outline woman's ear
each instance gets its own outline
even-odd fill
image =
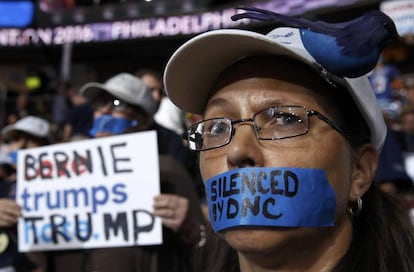
[[[373,182],[378,162],[378,154],[376,148],[370,144],[366,144],[359,148],[356,153],[355,163],[353,168],[352,177],[352,183],[349,197],[351,202],[355,202],[359,198],[363,196],[369,188]]]

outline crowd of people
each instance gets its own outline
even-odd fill
[[[118,73],[104,82],[88,82],[76,89],[68,85],[66,94],[71,103],[66,120],[58,133],[53,133],[51,122],[45,118],[29,114],[4,127],[1,132],[2,138],[2,177],[0,217],[0,224],[7,237],[16,237],[16,223],[22,211],[20,206],[16,202],[16,156],[18,150],[60,143],[152,130],[157,131],[161,194],[154,198],[153,207],[153,215],[162,218],[163,226],[163,246],[102,248],[91,250],[63,250],[30,254],[18,253],[16,238],[10,239],[4,251],[13,253],[1,255],[1,266],[12,268],[17,271],[113,271],[114,267],[121,271],[191,271],[191,249],[204,241],[202,234],[206,224],[206,218],[203,213],[199,182],[193,154],[186,148],[178,129],[184,130],[184,113],[174,108],[175,117],[158,109],[164,104],[163,86],[161,74],[149,68],[132,73]],[[168,129],[162,125],[163,118],[156,117],[158,114],[177,120],[175,128],[167,121]],[[168,110],[172,106],[162,106]]]
[[[10,118],[1,130],[0,156],[0,272],[19,272],[120,271],[125,272],[248,271],[414,271],[414,82],[394,83],[401,79],[397,70],[381,60],[370,74],[360,74],[353,80],[341,75],[330,76],[331,70],[313,69],[310,53],[295,37],[297,29],[276,28],[268,36],[244,30],[218,30],[205,33],[181,46],[168,62],[165,72],[146,69],[116,73],[102,82],[92,81],[79,85],[63,84],[65,113],[59,124],[31,110],[19,109],[19,118]],[[16,226],[23,209],[16,201],[17,155],[19,150],[147,131],[156,131],[161,193],[153,198],[153,214],[162,220],[164,238],[162,245],[116,247],[27,252],[18,252]]]
[[[414,154],[411,145],[411,141],[414,131],[411,127],[410,114],[414,109],[414,102],[412,93],[414,86],[414,81],[411,77],[404,78],[395,64],[380,58],[376,66],[368,75],[369,80],[387,126],[388,131],[385,143],[381,154],[378,168],[375,179],[380,188],[388,192],[400,194],[402,193],[402,197],[408,199],[408,205],[410,209],[412,208],[411,197],[414,177],[413,174],[412,157]]]

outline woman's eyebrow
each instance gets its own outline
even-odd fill
[[[297,102],[289,101],[286,99],[282,97],[283,98],[272,98],[266,99],[263,101],[262,99],[257,105],[253,106],[254,110],[259,111],[263,109],[276,106],[287,105],[299,105]],[[222,108],[227,110],[231,110],[232,108],[232,102],[226,99],[218,97],[219,98],[214,98],[209,101],[206,106],[206,113],[211,110],[214,110],[218,108]]]
[[[222,107],[226,108],[230,106],[231,104],[227,99],[221,98],[214,98],[210,100],[209,101],[206,106],[206,110],[207,108],[216,107]]]
[[[277,106],[286,105],[294,105],[298,104],[293,102],[289,102],[285,99],[281,98],[273,99],[267,99],[260,101],[260,105],[258,105],[262,108],[265,108]]]

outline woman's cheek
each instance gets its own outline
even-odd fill
[[[223,155],[216,154],[218,153],[213,150],[209,151],[204,151],[200,153],[200,171],[203,181],[205,181],[210,178],[214,176],[218,175],[229,170],[226,163],[226,159],[224,155],[222,154]]]

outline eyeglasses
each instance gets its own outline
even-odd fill
[[[315,116],[326,123],[331,127],[337,131],[347,139],[348,137],[335,123],[325,116],[314,110],[309,110],[302,106],[292,106],[285,105],[281,106],[275,106],[264,109],[254,114],[252,118],[236,120],[234,121],[226,117],[220,118],[214,118],[201,121],[190,126],[187,132],[184,133],[183,138],[188,141],[190,150],[203,151],[222,147],[230,143],[235,131],[234,125],[241,123],[248,122],[252,123],[256,138],[260,140],[278,140],[300,136],[305,134],[309,131],[310,125],[310,117]]]

